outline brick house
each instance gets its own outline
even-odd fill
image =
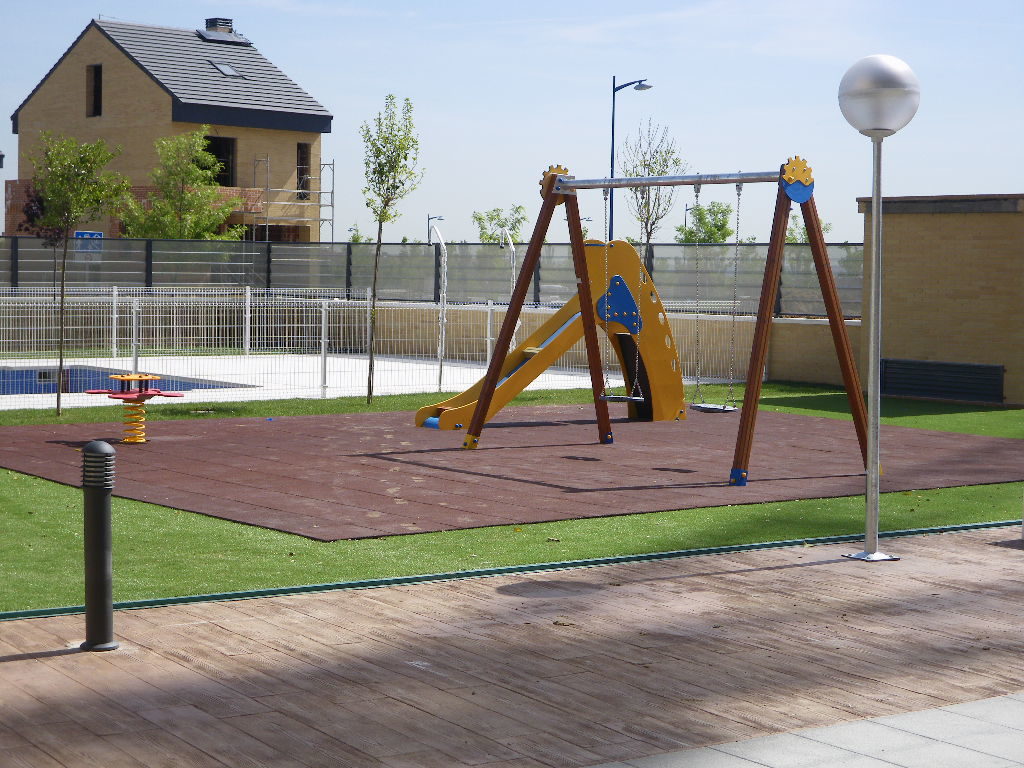
[[[192,131],[209,124],[209,150],[225,165],[219,180],[227,197],[241,197],[245,202],[228,223],[245,223],[252,239],[280,241],[319,241],[321,220],[329,220],[333,194],[333,166],[321,163],[321,134],[331,131],[332,114],[261,54],[249,40],[234,30],[231,19],[209,18],[202,29],[180,29],[101,19],[90,23],[11,116],[13,133],[18,134],[18,179],[7,182],[5,233],[16,235],[33,166],[29,158],[38,152],[40,132],[46,131],[90,142],[101,138],[122,152],[108,167],[128,177],[139,197],[145,196],[156,157],[153,145],[156,138]],[[106,221],[94,225],[108,235],[118,234],[118,222]]]

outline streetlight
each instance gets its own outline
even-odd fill
[[[863,551],[843,556],[864,561],[879,561],[900,559],[878,551],[880,456],[879,449],[880,393],[882,242],[881,151],[882,140],[906,126],[916,114],[920,100],[920,86],[917,76],[903,60],[889,55],[872,55],[859,60],[848,69],[841,81],[838,93],[840,109],[849,124],[872,140],[873,152],[871,267],[869,287],[870,305],[868,336],[868,421],[865,542]]]
[[[684,233],[688,226],[688,215],[689,211],[697,207],[696,205],[692,206],[684,203],[684,223],[683,225]]]
[[[427,220],[427,244],[432,244],[431,235],[431,221],[435,220],[440,221],[444,220],[444,216],[430,216],[428,213]]]
[[[611,128],[610,178],[615,178],[615,115],[616,95],[618,91],[631,86],[638,91],[646,91],[654,86],[646,84],[646,79],[635,80],[621,85],[616,85],[616,79],[613,75],[612,99]],[[614,199],[614,188],[607,189],[609,210],[607,240],[611,241],[613,237]]]

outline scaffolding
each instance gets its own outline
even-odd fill
[[[257,209],[254,205],[251,220],[244,221],[248,227],[248,239],[255,241],[270,241],[270,226],[309,226],[311,241],[324,241],[323,229],[326,224],[328,231],[327,242],[334,242],[334,229],[335,167],[333,161],[319,163],[319,175],[298,173],[296,189],[271,187],[271,160],[267,154],[253,158],[253,188],[260,190],[263,196]],[[313,170],[307,166],[307,171]]]

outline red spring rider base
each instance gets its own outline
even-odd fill
[[[166,392],[147,386],[147,382],[159,380],[159,376],[148,374],[116,374],[109,377],[121,383],[119,389],[85,390],[89,394],[106,394],[111,398],[121,400],[124,406],[124,437],[121,442],[126,443],[142,443],[147,442],[145,434],[145,402],[154,396],[173,397],[184,397],[182,392]]]

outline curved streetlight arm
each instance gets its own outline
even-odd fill
[[[614,76],[613,78],[613,92],[616,92],[630,86],[642,84],[646,82],[646,78],[632,81],[621,85],[615,86],[614,83]],[[654,86],[647,86],[643,89],[649,88]]]

